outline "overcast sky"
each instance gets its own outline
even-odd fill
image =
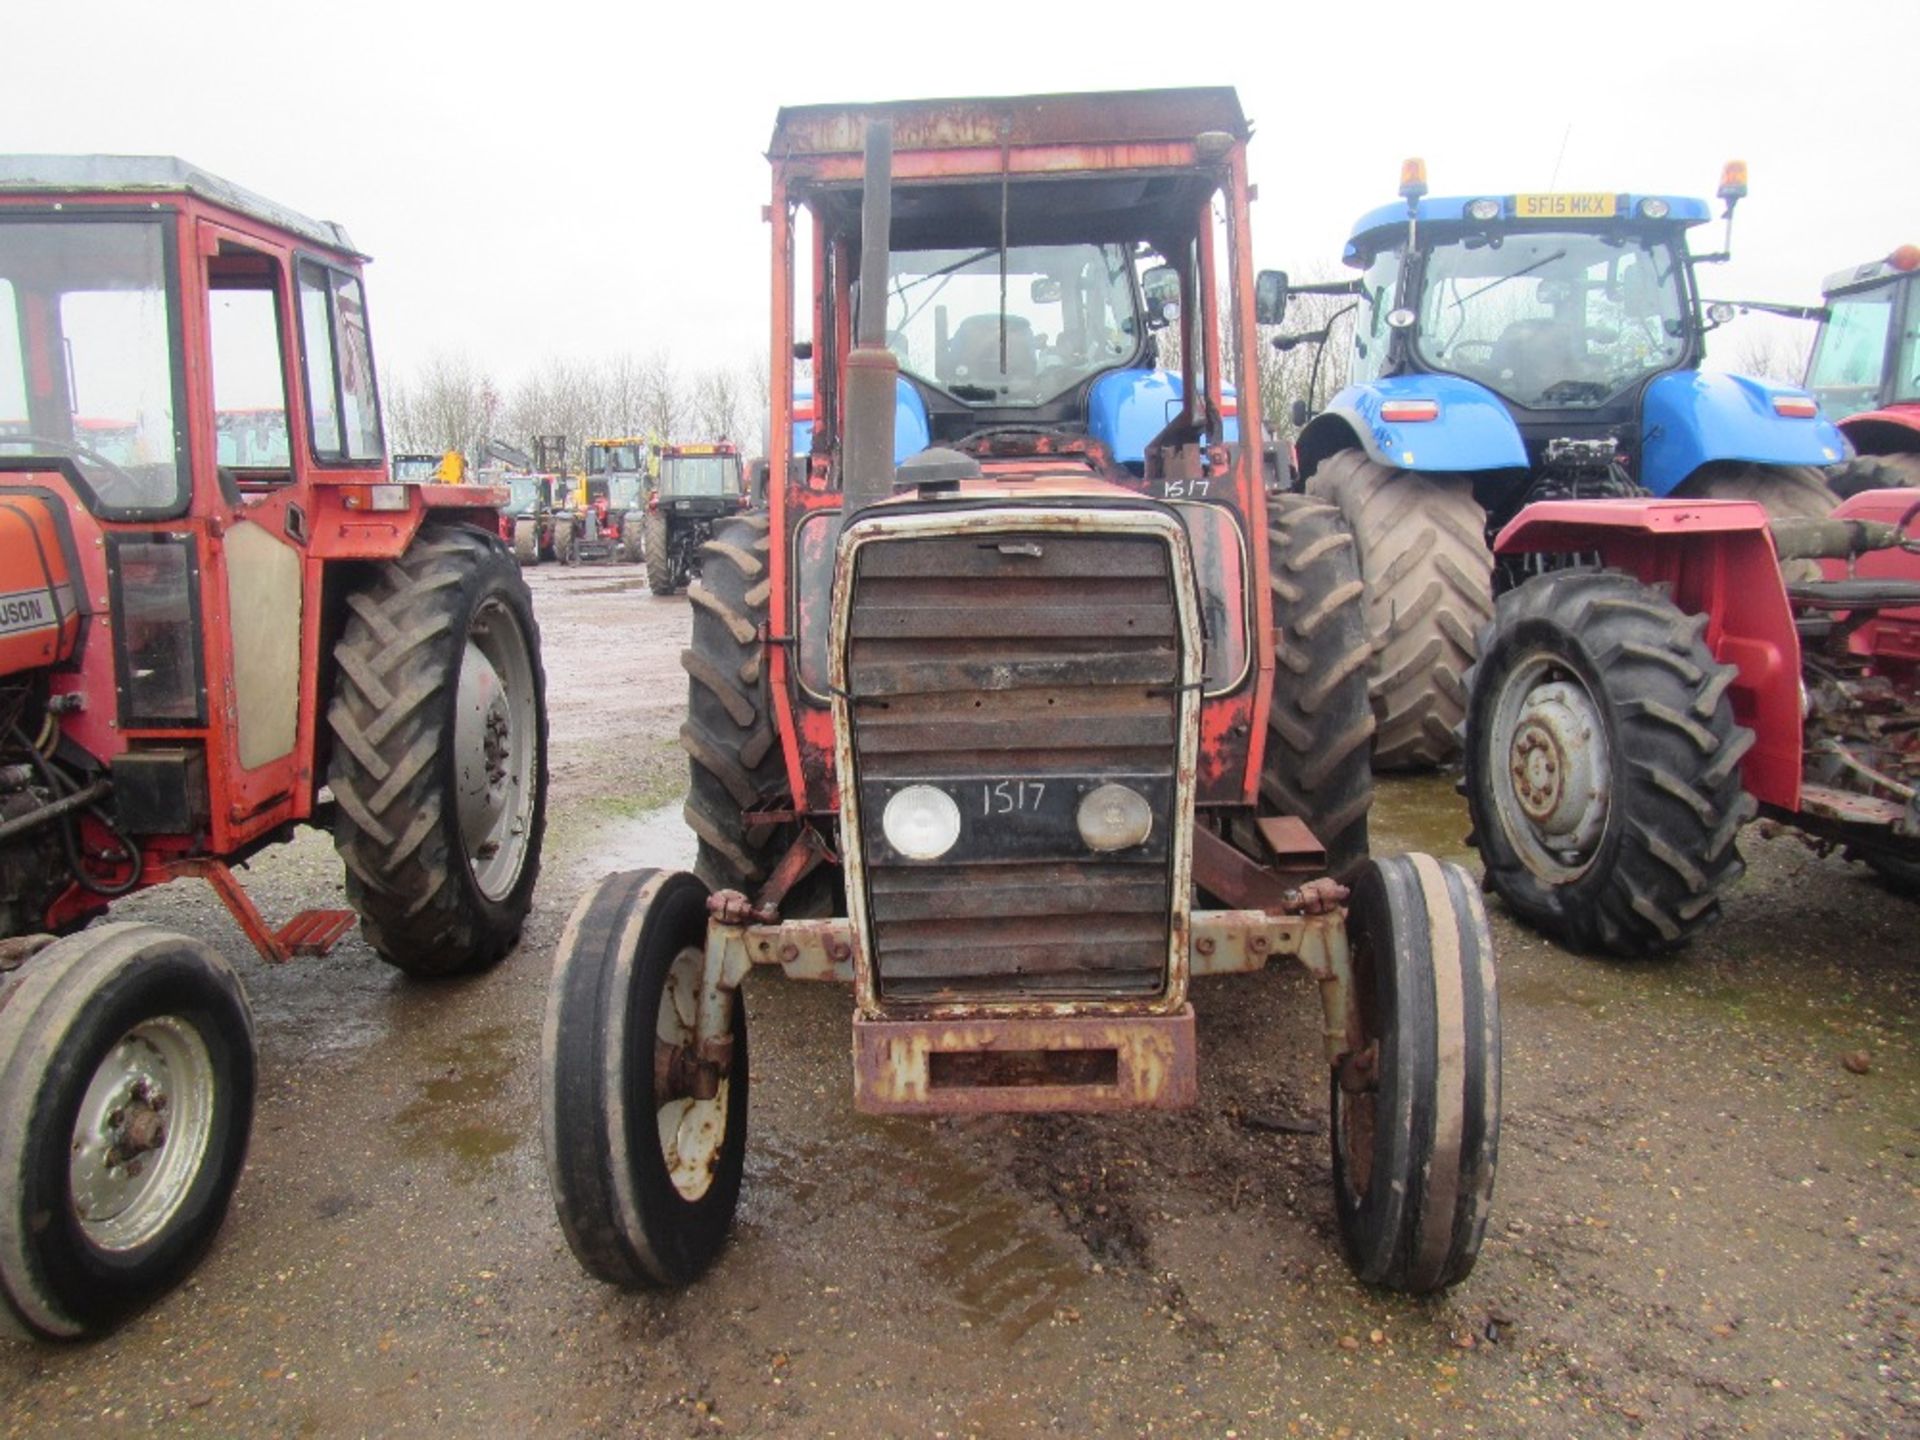
[[[435,350],[469,354],[508,382],[549,355],[587,360],[664,344],[693,366],[744,362],[767,345],[766,145],[778,105],[825,101],[1233,83],[1254,126],[1256,261],[1298,273],[1335,264],[1353,219],[1394,196],[1401,157],[1424,155],[1435,195],[1557,188],[1711,194],[1725,158],[1749,161],[1753,193],[1737,213],[1733,263],[1707,275],[1710,295],[1813,301],[1822,275],[1920,238],[1914,146],[1920,3],[1825,3],[1391,4],[1012,4],[599,4],[577,1],[281,5],[270,0],[0,0],[0,137],[14,151],[172,153],[304,212],[342,222],[374,261],[368,287],[381,366],[404,376]],[[1695,245],[1718,248],[1716,224]]]

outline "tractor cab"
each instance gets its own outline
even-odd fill
[[[608,439],[591,439],[585,443],[584,464],[590,496],[597,491],[611,512],[623,512],[643,505],[648,473],[649,445],[644,439],[636,436]]]
[[[712,444],[670,445],[659,450],[658,473],[653,500],[655,507],[681,514],[713,516],[739,509],[745,495],[741,457],[734,445],[724,441]]]
[[[1793,313],[1818,316],[1820,322],[1805,380],[1825,415],[1837,424],[1857,454],[1834,474],[1834,489],[1845,497],[1866,489],[1920,486],[1920,247],[1907,243],[1883,258],[1830,275],[1823,286],[1825,304],[1819,311]]]

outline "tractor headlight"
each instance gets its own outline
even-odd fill
[[[917,784],[902,788],[888,800],[882,814],[882,830],[889,844],[900,854],[910,859],[927,860],[937,859],[953,847],[960,835],[961,819],[957,804],[947,793],[931,785]]]
[[[1465,208],[1467,216],[1474,221],[1489,222],[1499,218],[1501,209],[1500,202],[1494,199],[1483,198],[1470,201]]]
[[[1108,782],[1088,793],[1081,801],[1076,818],[1080,835],[1090,849],[1103,852],[1120,850],[1140,845],[1149,837],[1152,825],[1152,811],[1145,797],[1127,786]]]
[[[1642,217],[1653,220],[1665,219],[1670,213],[1669,202],[1661,198],[1649,197],[1641,200],[1638,207]]]

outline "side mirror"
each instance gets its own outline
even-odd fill
[[[813,342],[809,340],[795,341],[792,347],[793,357],[796,361],[810,361],[813,357]]]
[[[1030,288],[1031,300],[1036,304],[1048,304],[1057,303],[1062,299],[1063,285],[1057,278],[1046,276],[1038,276],[1032,282]]]
[[[1255,294],[1255,323],[1272,326],[1283,322],[1289,298],[1289,283],[1286,271],[1260,271],[1256,279]]]
[[[1291,424],[1296,431],[1304,427],[1309,417],[1307,402],[1302,398],[1296,398],[1292,401],[1289,416]]]
[[[1170,265],[1160,265],[1149,268],[1143,275],[1141,282],[1149,328],[1163,328],[1179,317],[1180,284],[1178,271]]]

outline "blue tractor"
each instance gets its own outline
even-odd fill
[[[1757,500],[1774,516],[1824,515],[1837,503],[1820,470],[1846,457],[1848,445],[1803,388],[1701,369],[1707,332],[1720,317],[1701,302],[1694,267],[1727,255],[1690,253],[1687,232],[1711,219],[1707,203],[1693,198],[1622,193],[1427,197],[1423,163],[1403,167],[1400,205],[1382,206],[1361,218],[1343,254],[1359,280],[1293,288],[1293,292],[1355,294],[1351,381],[1297,435],[1297,464],[1306,490],[1340,506],[1358,542],[1374,645],[1371,691],[1376,718],[1376,769],[1423,768],[1453,759],[1466,709],[1465,680],[1497,589],[1524,577],[1496,573],[1490,539],[1529,502],[1546,499],[1658,496]],[[1727,223],[1746,188],[1744,164],[1728,165],[1720,190]]]

